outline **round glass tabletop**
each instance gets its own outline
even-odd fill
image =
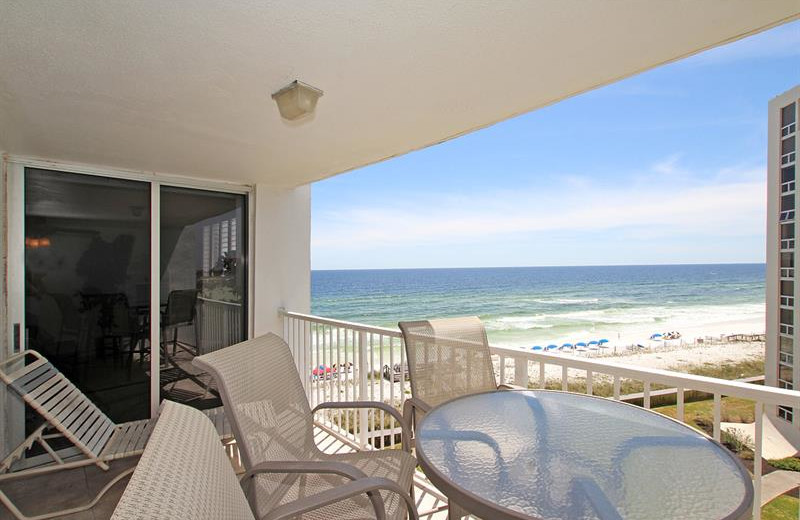
[[[421,466],[433,483],[452,500],[474,514],[488,518],[595,519],[737,519],[750,517],[753,495],[751,477],[730,451],[685,425],[639,407],[602,398],[563,392],[534,390],[492,392],[462,397],[438,406],[425,416],[416,432],[417,453]]]

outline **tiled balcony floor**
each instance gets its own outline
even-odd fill
[[[26,515],[33,516],[58,509],[74,507],[87,502],[107,483],[118,474],[135,465],[137,458],[130,458],[112,462],[109,471],[103,471],[95,466],[90,466],[57,472],[3,484],[2,489]],[[428,483],[423,474],[418,471],[415,480],[415,498],[420,518],[440,520],[446,519],[445,501],[442,495]],[[109,518],[124,490],[127,480],[123,480],[112,488],[95,507],[85,512],[59,517],[64,520],[105,520]],[[321,428],[316,428],[317,445],[326,453],[340,453],[354,450],[351,446]],[[0,503],[0,520],[10,520],[15,517]],[[241,470],[235,450],[229,450],[232,463],[237,471]]]

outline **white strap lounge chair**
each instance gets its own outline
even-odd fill
[[[207,417],[197,410],[174,402],[164,401],[149,442],[112,516],[111,520],[254,520],[260,517],[254,514],[214,429]],[[314,512],[362,495],[367,502],[373,505],[372,518],[386,518],[378,489],[389,489],[401,492],[396,483],[381,478],[353,478],[341,486],[313,495],[305,494],[297,500],[286,503],[261,516],[261,520],[275,520],[316,517]],[[302,464],[282,468],[274,467],[269,471],[297,472]],[[248,480],[259,474],[258,469],[245,474],[242,480]],[[314,471],[320,468],[305,468]]]
[[[402,332],[407,356],[412,395],[404,404],[404,415],[412,429],[418,419],[434,406],[461,396],[500,389],[522,389],[515,385],[497,384],[485,329],[479,317],[466,317],[402,322],[398,324]]]
[[[8,389],[43,418],[44,422],[0,462],[0,483],[44,473],[90,465],[96,465],[104,470],[109,468],[108,463],[116,459],[140,455],[149,439],[154,423],[152,419],[116,424],[107,416],[55,367],[44,356],[33,350],[27,350],[0,363],[0,379]],[[38,516],[39,520],[90,509],[117,482],[130,474],[130,470],[117,476],[104,487],[93,500],[82,506]],[[221,408],[203,411],[216,425],[220,438],[231,439],[232,435]],[[19,519],[27,518],[0,489],[0,501]],[[34,460],[26,460],[26,455],[34,444],[39,444],[46,453]],[[56,439],[66,439],[74,447],[65,451],[54,449],[52,442]]]
[[[285,471],[285,467],[298,466],[294,474],[269,472],[259,474],[252,482],[251,502],[258,517],[301,497],[331,492],[355,478],[379,478],[394,482],[395,491],[382,488],[378,495],[384,504],[386,519],[401,519],[408,513],[413,518],[418,517],[408,492],[411,488],[416,461],[409,452],[401,450],[382,450],[330,455],[323,453],[314,443],[313,412],[325,408],[379,408],[395,417],[403,429],[403,440],[410,434],[399,412],[385,403],[369,402],[325,403],[311,410],[289,347],[280,337],[271,333],[195,358],[192,363],[216,378],[227,417],[231,424],[245,469],[249,471],[268,471],[275,468]],[[349,520],[375,518],[375,506],[366,496],[360,495],[322,508],[302,517],[326,519],[334,518]]]

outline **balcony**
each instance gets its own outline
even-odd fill
[[[754,468],[755,504],[764,504],[771,497],[761,497],[761,464],[763,449],[763,413],[766,407],[798,408],[800,394],[738,381],[730,381],[669,371],[622,365],[588,357],[495,347],[491,348],[499,381],[530,388],[544,388],[547,382],[546,368],[553,365],[560,367],[561,377],[560,390],[571,390],[569,377],[577,375],[585,379],[585,394],[594,395],[596,386],[612,387],[610,399],[635,402],[648,409],[666,394],[670,394],[677,404],[677,420],[684,422],[688,394],[701,392],[713,399],[713,438],[718,441],[722,438],[722,396],[733,397],[753,401],[755,408],[755,455]],[[304,382],[311,406],[324,401],[376,400],[389,403],[400,409],[410,393],[409,383],[404,376],[405,354],[400,331],[291,312],[282,312],[284,339],[291,345],[299,372],[306,375]],[[352,416],[334,413],[318,416],[320,427],[360,449],[376,449],[398,442],[400,429],[391,418],[360,412]],[[622,381],[641,381],[644,391],[637,395],[622,395]],[[782,332],[793,334],[793,326],[781,325]],[[329,373],[313,367],[338,367]]]
[[[546,367],[557,366],[560,370],[560,390],[576,390],[570,383],[570,377],[583,377],[582,391],[589,395],[605,394],[610,388],[607,399],[628,401],[649,409],[666,398],[675,400],[678,421],[685,421],[686,402],[700,394],[713,401],[713,425],[711,435],[717,441],[723,439],[722,414],[723,396],[753,401],[755,410],[755,438],[753,474],[755,492],[754,505],[763,504],[775,497],[762,495],[763,413],[766,407],[778,407],[782,417],[793,417],[792,410],[800,407],[800,393],[789,390],[661,370],[618,364],[594,358],[499,347],[491,347],[498,381],[530,388],[542,388],[553,383],[546,378]],[[405,354],[402,336],[397,330],[291,312],[281,311],[283,337],[290,345],[311,406],[328,401],[377,400],[400,408],[411,393],[405,370]],[[346,413],[340,410],[327,410],[316,417],[316,441],[325,452],[335,453],[347,451],[379,449],[399,443],[401,429],[391,417],[381,412],[372,414],[364,411]],[[94,468],[80,468],[72,479],[61,473],[36,478],[36,484],[24,480],[16,491],[22,507],[62,504],[76,493],[75,486],[59,489],[43,501],[30,491],[59,482],[85,481],[86,492],[109,477]],[[420,518],[447,518],[447,500],[418,469],[415,479],[415,497]],[[108,494],[92,511],[69,517],[74,519],[107,517],[124,489],[119,485],[114,492]],[[623,395],[623,381],[641,381],[644,390],[638,394]],[[228,448],[232,464],[242,470],[234,444]],[[0,519],[10,518],[5,510],[0,510]],[[759,518],[759,507],[754,507],[754,518]],[[123,470],[130,465],[123,464],[112,471]]]

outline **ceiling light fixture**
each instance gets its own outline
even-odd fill
[[[283,118],[288,120],[293,121],[312,113],[315,109],[318,98],[323,95],[323,91],[300,81],[296,80],[272,94],[272,98],[276,101],[280,113]]]

